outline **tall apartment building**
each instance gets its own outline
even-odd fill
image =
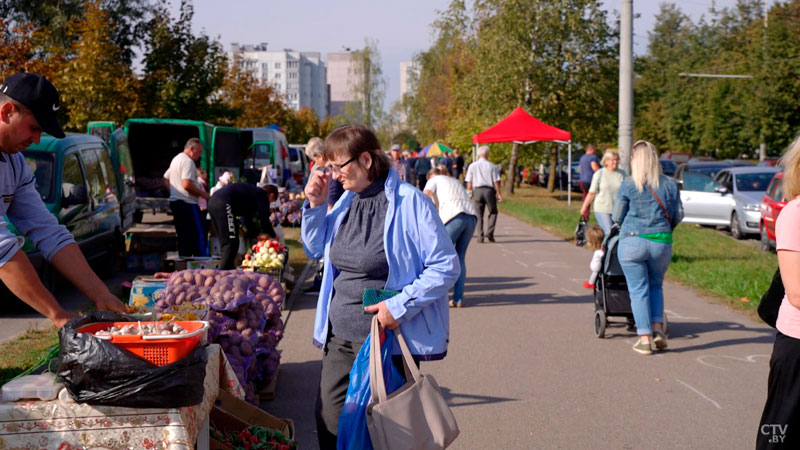
[[[402,61],[400,64],[400,100],[402,101],[407,94],[409,94],[412,88],[411,83],[412,77],[419,75],[419,67],[416,61]],[[405,110],[400,115],[400,121],[405,124],[407,120]]]
[[[341,114],[346,104],[354,99],[353,86],[357,84],[353,81],[353,54],[349,52],[344,52],[340,53],[327,53],[327,80],[330,90],[330,114],[333,116]]]
[[[409,93],[412,87],[411,82],[412,76],[419,75],[419,68],[415,61],[402,61],[400,64],[400,98],[402,99],[405,95]]]
[[[267,51],[267,42],[256,45],[241,45],[232,42],[228,56],[232,62],[235,55],[242,60],[246,68],[252,70],[256,77],[266,83],[272,84],[278,91],[284,95],[288,106],[295,110],[305,106],[313,108],[320,119],[330,115],[326,65],[319,52],[302,52],[285,49],[281,51]]]

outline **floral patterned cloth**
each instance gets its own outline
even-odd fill
[[[170,409],[144,409],[87,405],[73,402],[51,401],[23,401],[11,403],[0,403],[0,449],[17,449],[34,450],[43,449],[68,450],[102,448],[107,449],[154,449],[158,450],[194,448],[198,435],[205,431],[203,425],[211,410],[220,388],[224,389],[240,399],[244,399],[244,392],[219,345],[213,344],[208,346],[208,361],[204,383],[205,394],[201,404],[190,407]]]

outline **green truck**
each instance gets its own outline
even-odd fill
[[[191,138],[198,138],[203,144],[203,153],[197,165],[208,172],[210,185],[213,186],[224,171],[231,171],[236,177],[240,176],[246,149],[242,149],[239,129],[219,126],[200,121],[173,119],[136,118],[127,120],[124,127],[124,133],[130,153],[130,162],[134,176],[130,183],[136,188],[134,221],[140,222],[144,211],[163,212],[169,211],[169,193],[163,183],[163,176],[175,155],[182,152],[187,141]],[[117,132],[114,124],[110,122],[90,122],[87,133],[103,137],[112,135]]]

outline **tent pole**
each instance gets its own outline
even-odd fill
[[[560,156],[560,145],[557,148],[557,159],[556,164],[557,172],[557,176],[559,183],[559,199],[563,199],[563,177],[561,173],[562,167]]]
[[[571,156],[572,148],[571,144],[571,140],[570,139],[568,146],[568,196],[567,201],[568,199],[568,205],[572,204],[571,203],[571,191],[572,184],[571,174],[572,176],[571,167],[571,163],[572,161]]]

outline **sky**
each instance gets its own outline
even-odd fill
[[[192,27],[196,33],[201,31],[219,40],[227,52],[231,43],[248,44],[268,43],[268,50],[318,51],[324,54],[343,51],[346,47],[353,49],[363,48],[366,38],[377,39],[386,85],[385,109],[389,108],[400,96],[400,62],[412,59],[414,55],[429,48],[434,39],[431,26],[440,11],[446,9],[450,0],[299,0],[287,1],[265,0],[231,0],[223,3],[218,0],[194,0],[195,14]],[[634,53],[639,54],[646,52],[648,29],[652,27],[661,2],[657,0],[633,0],[634,13],[640,15],[634,22]],[[733,7],[737,0],[671,0],[696,22],[715,3],[717,8]],[[620,0],[602,0],[603,8],[610,12],[620,9]],[[172,0],[173,12],[177,11],[179,0]]]

